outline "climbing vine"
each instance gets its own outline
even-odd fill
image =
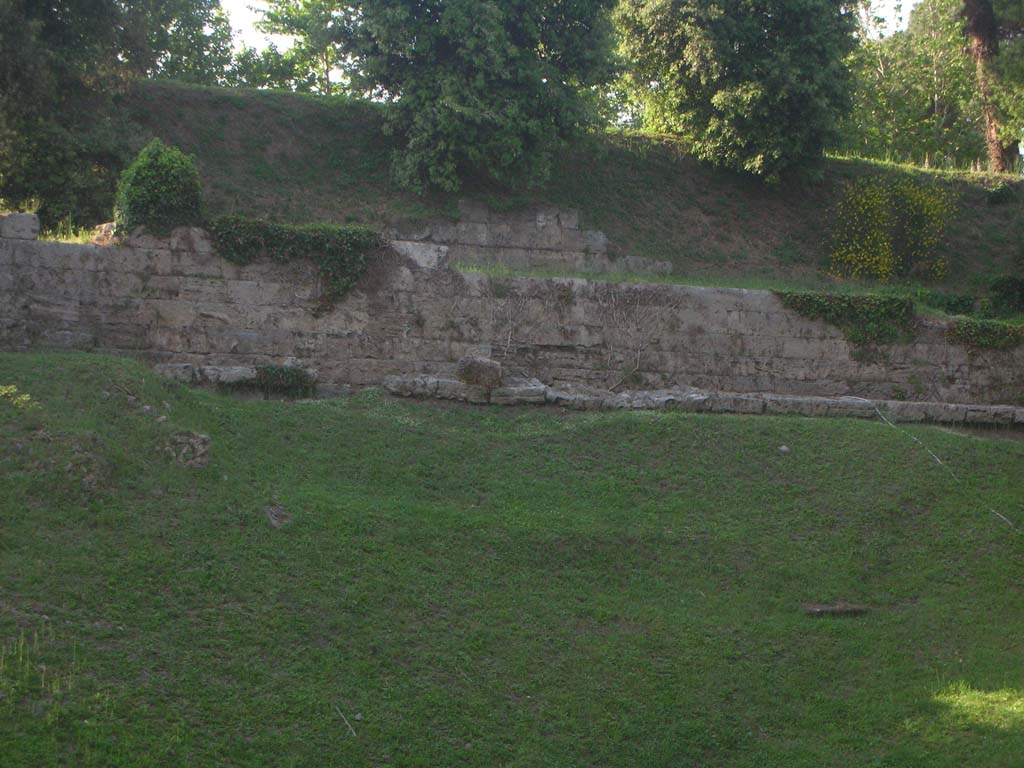
[[[960,318],[950,325],[946,332],[947,337],[953,342],[965,348],[971,353],[983,350],[1008,350],[1024,343],[1024,326],[996,320],[982,320],[971,318]]]
[[[869,295],[855,295],[784,291],[775,293],[785,306],[810,319],[822,320],[839,328],[851,343],[858,346],[889,343],[912,336],[916,321],[913,299],[904,297]]]
[[[308,259],[317,263],[325,288],[325,299],[332,301],[339,298],[358,281],[365,271],[369,254],[384,243],[381,236],[371,229],[360,226],[311,225],[292,226],[235,216],[218,218],[210,224],[210,231],[219,254],[233,263],[247,264],[258,258],[267,258],[279,262]]]

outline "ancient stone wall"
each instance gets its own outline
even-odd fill
[[[946,340],[942,323],[923,321],[913,342],[855,350],[835,327],[787,311],[771,292],[568,279],[498,278],[427,266],[391,250],[378,255],[357,287],[335,306],[324,312],[314,264],[261,262],[242,267],[217,257],[200,231],[180,230],[169,240],[138,239],[129,248],[62,244],[24,239],[0,239],[0,346],[10,349],[53,347],[132,352],[186,378],[227,378],[258,365],[297,365],[315,372],[324,387],[378,385],[389,375],[415,374],[450,375],[463,354],[483,354],[502,362],[507,370],[553,386],[584,385],[622,390],[686,386],[733,392],[771,392],[785,395],[854,396],[967,403],[1018,404],[1024,394],[1024,350],[970,354]]]
[[[559,273],[586,274],[669,274],[673,268],[669,262],[626,255],[614,259],[609,256],[608,239],[600,230],[581,228],[577,211],[545,207],[509,212],[494,212],[481,203],[463,200],[459,204],[459,219],[454,222],[436,222],[411,226],[395,226],[388,236],[396,250],[415,259],[422,264],[439,265],[446,264],[470,266],[502,266],[514,270],[536,270]]]

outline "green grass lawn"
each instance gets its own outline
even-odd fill
[[[903,432],[875,422],[651,413],[566,414],[556,410],[454,407],[395,401],[371,391],[346,400],[303,402],[244,401],[163,383],[139,363],[100,356],[1,354],[0,405],[0,764],[4,766],[763,766],[1019,767],[1024,761],[1024,538],[986,507],[1024,524],[1024,442],[999,433],[969,434],[918,426]],[[164,450],[172,435],[186,429],[212,437],[208,467],[181,467]],[[867,615],[844,619],[807,617],[801,604],[840,600],[869,605]],[[263,511],[271,503],[284,507],[291,521],[275,529]],[[911,437],[941,456],[963,481],[957,484]],[[32,408],[11,400],[29,394]]]

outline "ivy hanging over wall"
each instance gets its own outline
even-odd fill
[[[971,353],[983,350],[1007,350],[1012,349],[1024,343],[1024,326],[1018,325],[996,320],[983,320],[971,318],[960,318],[950,325],[946,333],[948,339],[952,342],[964,347]]]
[[[890,343],[913,336],[916,321],[913,300],[905,297],[866,295],[856,295],[778,291],[777,295],[786,307],[809,319],[825,321],[839,328],[851,343],[858,346]]]
[[[369,254],[383,245],[383,240],[378,233],[366,227],[323,225],[290,226],[237,216],[227,216],[215,220],[208,226],[215,246],[221,256],[237,264],[248,264],[258,258],[268,258],[279,263],[308,258],[317,264],[325,287],[325,299],[332,302],[344,295],[365,272]]]

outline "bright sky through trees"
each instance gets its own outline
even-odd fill
[[[256,29],[255,24],[261,17],[255,8],[265,7],[265,3],[254,0],[222,0],[221,5],[230,18],[231,26],[235,33],[235,47],[240,48],[243,44],[263,50],[272,40],[281,51],[291,46],[291,38],[283,35],[269,35]],[[880,14],[887,19],[888,31],[890,33],[906,28],[909,13],[918,0],[881,0],[877,3]]]

